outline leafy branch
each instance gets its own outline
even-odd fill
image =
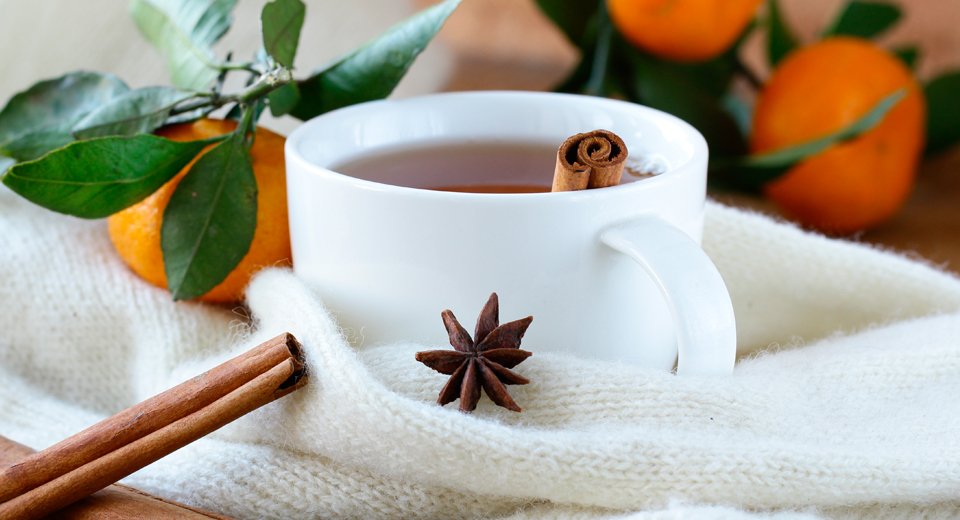
[[[25,198],[54,211],[85,218],[102,218],[135,204],[160,188],[210,146],[182,177],[164,211],[161,243],[169,288],[176,300],[202,295],[222,281],[247,253],[256,227],[257,187],[249,151],[261,111],[268,106],[274,115],[290,114],[304,120],[340,107],[388,96],[461,0],[446,0],[410,17],[353,52],[299,80],[294,77],[294,63],[306,9],[302,0],[271,0],[261,10],[262,49],[250,63],[216,59],[212,47],[229,29],[236,0],[131,0],[130,13],[139,31],[165,59],[173,85],[132,89],[114,75],[82,70],[37,83],[10,99],[0,112],[0,172],[4,184]],[[176,142],[150,134],[163,125],[192,122],[225,107],[239,122],[233,133],[208,140]],[[222,87],[230,74],[246,75],[244,89],[225,94]]]

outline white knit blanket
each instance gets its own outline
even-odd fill
[[[721,378],[678,377],[669,373],[539,353],[517,368],[534,383],[510,389],[525,410],[521,415],[493,407],[485,398],[472,416],[432,403],[445,378],[413,360],[414,351],[435,345],[347,346],[317,295],[286,271],[271,270],[257,277],[247,292],[255,326],[247,327],[244,312],[176,302],[128,272],[112,251],[103,224],[50,214],[0,189],[0,433],[39,449],[286,329],[304,342],[313,379],[308,386],[128,478],[128,483],[160,495],[244,518],[312,518],[599,517],[662,518],[957,517],[960,505],[960,280],[918,262],[858,245],[818,237],[756,215],[710,204],[704,244],[730,287],[738,319],[741,359],[733,376]]]

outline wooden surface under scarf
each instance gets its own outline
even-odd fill
[[[146,518],[161,520],[208,520],[212,519],[229,520],[229,517],[183,505],[178,503],[153,496],[131,487],[114,484],[47,517],[52,519],[91,520],[130,520]],[[0,467],[13,464],[34,453],[33,449],[0,436]]]

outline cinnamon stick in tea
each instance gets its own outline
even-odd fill
[[[4,469],[0,474],[0,518],[37,518],[68,505],[111,484],[195,440],[254,410],[299,388],[307,381],[301,347],[291,334],[282,334],[207,372],[98,423],[75,435]]]
[[[612,132],[605,130],[595,130],[590,132],[577,134],[566,139],[559,147],[551,192],[571,191],[607,187],[619,184],[628,153],[627,147],[622,139]]]
[[[52,519],[89,520],[136,520],[147,518],[155,520],[231,520],[228,517],[188,506],[169,500],[153,496],[134,488],[118,484],[114,484],[96,493],[78,501],[48,517]],[[36,452],[28,447],[4,437],[0,436],[0,467],[12,464]]]

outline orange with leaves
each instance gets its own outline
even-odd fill
[[[219,284],[198,299],[209,302],[236,302],[242,299],[242,292],[252,275],[260,268],[277,265],[287,265],[291,256],[287,214],[284,155],[284,137],[258,126],[255,133],[255,140],[250,152],[258,189],[256,230],[248,252],[230,274]],[[161,248],[161,230],[164,210],[180,180],[197,160],[196,158],[171,180],[144,200],[108,218],[109,235],[118,253],[133,271],[152,284],[165,288],[167,284]],[[236,127],[235,121],[203,119],[193,123],[172,125],[159,129],[156,134],[175,141],[188,141],[205,139],[232,132]]]
[[[805,225],[835,234],[846,234],[869,228],[891,217],[903,203],[910,192],[924,145],[925,105],[921,89],[906,66],[896,57],[866,40],[849,37],[833,37],[795,51],[782,61],[760,93],[754,114],[751,147],[755,153],[769,152],[815,139],[847,127],[865,115],[884,98],[901,89],[906,93],[876,127],[847,142],[837,144],[795,165],[782,176],[766,185],[765,194],[780,206],[785,214]]]

